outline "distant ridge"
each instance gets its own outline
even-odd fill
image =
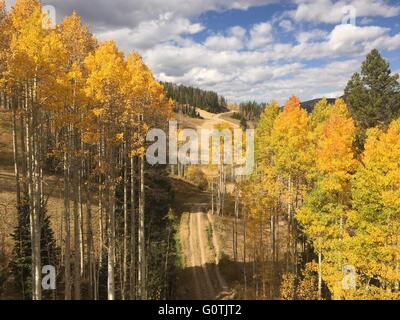
[[[318,99],[308,100],[310,101],[301,102],[301,106],[309,113],[311,113],[314,109],[315,105],[321,100],[324,98],[317,98]],[[339,97],[337,98],[325,98],[328,102],[330,104],[331,104],[335,103],[336,99],[341,98]]]

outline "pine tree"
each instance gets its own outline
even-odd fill
[[[345,90],[345,99],[351,114],[356,123],[359,128],[358,137],[358,143],[361,148],[365,139],[365,130],[380,125],[388,125],[394,119],[400,115],[400,86],[398,74],[392,74],[389,64],[380,54],[378,50],[374,48],[367,56],[361,67],[361,74],[355,73],[349,81]]]
[[[21,294],[21,299],[28,300],[32,298],[32,267],[31,244],[32,246],[30,231],[30,227],[29,206],[25,204],[17,208],[17,223],[12,237],[14,241],[13,256],[10,266],[15,285]],[[57,272],[59,265],[59,250],[56,245],[53,232],[51,228],[49,216],[44,212],[42,213],[41,238],[41,266],[50,265],[55,267]],[[43,294],[43,298],[55,298],[54,294],[51,293]]]

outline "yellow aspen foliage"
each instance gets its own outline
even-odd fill
[[[294,179],[299,179],[303,178],[312,162],[312,156],[310,152],[310,130],[307,112],[301,108],[300,102],[297,97],[291,97],[286,104],[284,109],[275,120],[271,140],[272,147],[274,152],[274,161],[278,171],[286,178],[290,176]]]
[[[10,19],[6,13],[5,6],[5,0],[0,0],[0,88],[4,87],[5,83],[4,78],[4,74],[6,70],[7,66],[6,67],[7,61],[7,55],[9,54],[10,38],[10,23],[9,25]]]
[[[41,6],[39,0],[16,0],[12,8],[10,16],[13,31],[18,33],[21,29],[25,27],[25,22],[32,16],[35,11],[41,11]],[[42,19],[41,22],[42,24]]]
[[[357,166],[353,144],[355,137],[355,125],[348,113],[346,106],[342,100],[337,100],[334,105],[330,107],[329,114],[324,121],[316,126],[314,130],[318,132],[315,149],[316,159],[316,170],[314,187],[306,198],[305,205],[297,210],[296,216],[302,225],[304,231],[322,260],[319,261],[320,276],[324,279],[336,298],[341,294],[340,281],[342,274],[342,268],[347,262],[344,257],[346,233],[345,222],[351,206],[351,180]]]
[[[271,136],[275,120],[278,116],[280,112],[280,108],[278,103],[276,101],[272,101],[271,103],[266,105],[264,112],[261,114],[259,122],[256,130],[255,141],[255,157],[257,165],[261,166],[265,163],[270,163],[271,151]]]
[[[322,125],[322,131],[317,144],[316,159],[317,169],[324,178],[322,182],[324,188],[329,192],[339,192],[348,191],[350,179],[355,170],[357,163],[354,158],[353,141],[355,133],[355,124],[348,113],[345,105],[342,100],[337,100],[334,106],[331,107],[332,113]]]
[[[68,53],[68,63],[70,68],[74,63],[81,67],[85,59],[89,53],[93,51],[97,43],[95,38],[89,31],[88,26],[83,26],[80,18],[74,10],[71,16],[65,17],[60,26],[60,32],[63,43]]]
[[[352,262],[358,269],[364,280],[360,284],[360,290],[374,297],[375,291],[392,293],[394,297],[399,288],[400,274],[399,268],[400,246],[400,162],[400,120],[392,121],[387,131],[376,128],[368,130],[366,143],[361,165],[354,179],[353,188],[353,213],[351,222],[356,231],[352,241],[351,256]],[[375,288],[371,288],[370,281],[376,279],[374,284]]]

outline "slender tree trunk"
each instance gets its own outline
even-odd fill
[[[90,181],[88,180],[85,190],[86,196],[86,226],[87,233],[86,240],[88,272],[89,286],[89,298],[94,300],[95,296],[94,284],[95,282],[94,273],[94,256],[92,223],[91,197],[90,188]]]
[[[13,145],[14,167],[16,183],[16,185],[17,207],[20,208],[21,204],[21,193],[19,167],[18,147],[17,142],[17,134],[16,107],[16,103],[17,102],[13,101],[12,112],[12,121],[13,127],[12,125]]]
[[[127,165],[128,167],[127,159],[126,154],[127,156],[127,151],[126,142],[123,145],[122,155],[123,175],[123,203],[124,223],[124,227],[123,250],[123,272],[122,295],[122,299],[125,300],[128,298],[128,243],[129,239],[128,220],[128,182],[129,184],[128,175],[128,170]]]
[[[80,276],[81,278],[85,276],[85,249],[84,228],[83,207],[82,190],[83,174],[83,170],[84,166],[83,161],[81,161],[79,171],[79,173],[78,178],[79,176],[78,185],[78,197],[79,209],[78,213],[79,229],[80,252]]]
[[[69,183],[69,157],[66,152],[64,155],[64,216],[65,238],[65,256],[64,260],[65,270],[65,300],[71,300],[71,275],[70,252],[70,207],[69,194],[70,190]]]
[[[107,280],[108,296],[108,300],[115,300],[115,263],[116,259],[115,246],[115,184],[115,177],[114,173],[116,164],[116,161],[114,161],[114,153],[113,146],[108,146],[108,144],[105,148],[106,152],[106,157],[108,165],[109,164],[107,180],[108,191],[107,226],[107,237],[108,241],[107,245],[108,249],[108,262],[107,266],[108,274]]]
[[[131,248],[130,255],[130,297],[132,300],[136,299],[136,205],[135,196],[136,190],[135,185],[136,181],[135,176],[135,158],[132,156],[130,160],[131,162],[131,182],[130,180],[131,185],[130,202],[131,206],[130,210],[131,220],[130,226],[131,226],[130,234],[131,234],[130,244]]]
[[[318,294],[320,301],[322,298],[322,255],[321,250],[319,250],[318,255]]]
[[[289,175],[288,184],[288,198],[289,196],[287,208],[288,212],[287,211],[288,219],[288,233],[287,252],[286,267],[287,273],[290,269],[292,260],[291,259],[291,255],[292,247],[291,242],[292,244],[292,199],[291,195],[292,189],[291,178]]]
[[[75,154],[72,159],[73,167],[72,177],[73,181],[73,213],[74,235],[74,300],[80,300],[80,282],[81,272],[80,265],[81,261],[80,252],[80,231],[79,208],[79,198],[78,194],[79,184],[79,178],[80,170],[78,162],[77,155]],[[72,141],[73,149],[77,154],[78,150],[77,135],[77,130],[74,128],[72,128]]]
[[[146,277],[146,273],[145,238],[145,227],[144,223],[145,215],[145,201],[144,196],[145,198],[144,187],[144,157],[142,154],[140,157],[140,181],[139,204],[139,232],[138,236],[139,244],[139,270],[138,277],[140,292],[140,296],[143,301],[147,299]]]

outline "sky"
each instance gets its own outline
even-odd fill
[[[294,94],[303,101],[323,97],[333,98],[341,96],[348,80],[354,72],[359,71],[362,62],[369,51],[376,47],[389,62],[393,72],[400,72],[400,1],[382,0],[289,0],[283,1],[267,0],[75,0],[42,0],[43,5],[54,5],[58,23],[75,9],[99,40],[114,40],[125,53],[135,50],[139,52],[158,80],[194,86],[215,91],[224,96],[231,102],[240,102],[250,100],[265,102],[274,99],[282,103]],[[8,6],[14,1],[6,0]]]

